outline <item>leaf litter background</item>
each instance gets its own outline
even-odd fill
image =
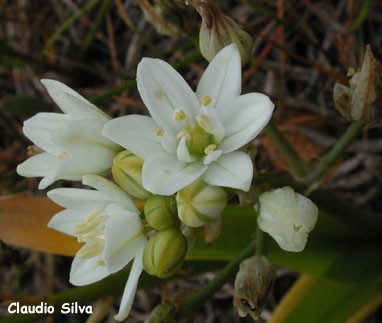
[[[135,86],[135,68],[143,56],[159,57],[172,64],[194,88],[207,64],[198,51],[197,38],[198,15],[187,16],[175,21],[185,23],[189,35],[163,36],[147,21],[138,4],[146,4],[150,2],[117,0],[111,1],[39,1],[4,1],[0,2],[0,192],[1,196],[19,193],[44,196],[46,192],[37,191],[37,180],[21,178],[15,172],[16,165],[27,158],[29,142],[22,133],[22,122],[39,111],[58,111],[39,81],[43,78],[53,78],[68,84],[113,117],[134,113],[146,113]],[[366,44],[370,44],[376,59],[382,61],[382,2],[369,0],[361,1],[354,0],[322,1],[305,0],[297,1],[276,0],[217,2],[222,10],[240,24],[254,39],[253,55],[243,71],[243,92],[256,91],[267,93],[276,104],[274,119],[293,146],[306,161],[313,160],[334,143],[349,123],[335,110],[332,98],[333,83],[346,81],[347,67],[359,67]],[[44,295],[69,288],[68,277],[71,258],[35,252],[1,243],[0,259],[0,317],[5,314],[10,295]],[[358,205],[381,212],[382,138],[380,129],[367,129],[351,146],[325,179],[325,185],[340,192],[354,201]],[[214,276],[212,272],[194,278],[165,283],[159,286],[139,290],[128,322],[142,322],[153,307],[179,290],[201,287]],[[233,284],[226,284],[203,309],[194,322],[251,322],[248,318],[239,318],[232,306]],[[253,142],[258,150],[256,159],[257,168],[278,174],[286,171],[287,164],[268,137],[262,135]],[[279,269],[273,297],[261,318],[266,320],[279,300],[298,275],[288,270]],[[106,298],[98,306],[113,306],[110,311],[105,311],[104,322],[112,322],[120,301]],[[47,322],[84,322],[87,316],[73,315],[47,318]],[[370,316],[367,322],[381,322],[382,314],[380,310]],[[64,183],[57,182],[53,187],[59,187]]]

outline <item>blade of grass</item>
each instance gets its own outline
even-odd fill
[[[87,5],[85,5],[74,14],[67,19],[54,33],[47,41],[44,47],[43,52],[44,55],[49,56],[49,50],[61,35],[64,32],[78,20],[84,13],[88,11],[96,5],[100,0],[90,0],[90,1],[85,4]]]

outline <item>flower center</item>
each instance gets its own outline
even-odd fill
[[[205,131],[199,124],[200,123],[195,123],[187,132],[186,143],[187,149],[188,147],[189,152],[192,156],[200,158],[203,157],[210,152],[211,148],[214,147],[216,148],[216,141],[215,137],[211,134]]]
[[[103,225],[107,218],[106,216],[99,216],[100,211],[97,211],[90,214],[84,221],[80,223],[74,228],[74,232],[78,235],[78,242],[85,242],[86,244],[78,251],[77,256],[84,259],[88,259],[100,255],[104,247],[104,240],[101,236],[104,234]]]

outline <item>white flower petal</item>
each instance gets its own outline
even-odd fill
[[[191,156],[191,155],[186,144],[186,136],[183,136],[180,141],[178,147],[176,154],[178,159],[183,162],[193,162],[197,159],[195,157]]]
[[[69,208],[84,211],[88,211],[93,210],[97,208],[102,208],[111,201],[103,194],[97,191],[93,190],[82,189],[72,188],[60,188],[51,190],[47,193],[48,197],[57,204],[65,208]]]
[[[127,194],[115,184],[100,176],[93,174],[88,174],[83,177],[83,184],[90,186],[96,189],[109,199],[111,201],[117,202],[126,207],[127,210],[133,212],[139,212],[130,196]]]
[[[222,150],[215,150],[208,153],[208,155],[204,157],[203,162],[204,165],[209,165],[209,164],[218,160],[222,154],[223,153]]]
[[[101,173],[106,171],[111,168],[113,159],[120,149],[119,147],[109,140],[101,135],[101,131],[105,122],[103,121],[95,119],[82,119],[80,120],[74,121],[64,127],[59,128],[53,136],[52,134],[52,141],[62,148],[66,154],[76,161],[79,169],[85,169],[87,173]]]
[[[140,245],[136,251],[136,255],[130,272],[129,277],[124,290],[120,305],[119,313],[113,317],[117,320],[121,321],[125,320],[129,314],[133,303],[134,297],[136,292],[139,279],[143,269],[143,264],[142,259],[143,257],[144,245]]]
[[[24,122],[23,131],[26,136],[36,145],[47,152],[52,153],[50,154],[58,155],[62,153],[62,149],[53,142],[51,138],[52,134],[60,128],[66,125],[72,121],[71,117],[67,115],[55,113],[39,113]]]
[[[214,135],[215,138],[218,143],[222,140],[225,135],[225,131],[224,127],[221,122],[218,121],[213,119],[206,115],[202,114],[196,116],[196,119],[201,128],[205,130],[208,133]]]
[[[62,162],[59,158],[48,153],[44,152],[29,158],[25,161],[17,166],[17,173],[22,176],[27,177],[44,177],[39,184],[39,189],[43,189],[50,185],[57,179],[56,175],[57,169]]]
[[[159,59],[143,58],[139,64],[137,70],[137,84],[140,95],[151,115],[157,124],[164,129],[177,133],[180,129],[181,125],[174,122],[173,117],[174,112],[180,109],[184,111],[187,119],[194,120],[199,104],[195,94],[179,73],[167,63]]]
[[[150,154],[164,152],[161,143],[161,136],[155,135],[156,131],[160,130],[160,127],[155,123],[153,119],[147,116],[137,115],[130,115],[110,120],[104,127],[102,133],[103,135],[143,159],[147,158]]]
[[[172,154],[176,154],[177,150],[178,141],[175,135],[171,132],[167,130],[166,130],[162,136],[161,137],[161,143],[164,150],[168,153]]]
[[[77,286],[81,286],[90,284],[98,281],[106,277],[110,274],[106,267],[98,263],[99,258],[95,257],[88,259],[84,259],[76,256],[73,260],[71,267],[70,276],[70,280],[69,278],[70,283]]]
[[[49,94],[63,112],[77,118],[81,118],[88,117],[104,120],[110,119],[107,115],[91,103],[78,93],[59,81],[47,79],[42,79],[41,81],[46,88]]]
[[[67,209],[56,214],[48,223],[48,227],[57,231],[73,236],[77,236],[74,229],[76,226],[86,218],[87,214],[83,212],[79,212],[75,210]]]
[[[185,163],[178,160],[175,155],[165,154],[157,154],[149,157],[144,163],[142,173],[142,182],[145,189],[155,194],[165,195],[169,195],[173,194],[182,188],[191,183],[204,173],[207,168],[208,167],[199,162],[189,163]]]
[[[113,273],[118,271],[125,267],[134,257],[140,246],[146,244],[146,239],[142,232],[142,227],[140,217],[135,213],[123,212],[125,213],[115,213],[110,216],[106,222],[104,231],[105,237],[105,246],[103,254],[103,258],[109,271]]]
[[[222,109],[219,110],[219,114],[224,126],[226,132],[224,140],[220,143],[219,148],[220,149],[227,153],[238,149],[252,140],[259,134],[269,121],[272,115],[274,105],[267,96],[259,93],[248,93],[250,94],[243,95],[235,99],[228,104],[222,106]]]
[[[236,45],[231,44],[220,51],[214,58],[208,66],[203,75],[198,85],[196,93],[199,100],[205,96],[211,97],[211,102],[207,107],[216,107],[218,110],[223,103],[229,101],[240,95],[241,89],[241,60],[239,52]]]
[[[227,154],[223,154],[217,161],[212,163],[208,166],[208,170],[203,174],[203,178],[205,182],[211,185],[229,187],[240,189],[244,191],[248,191],[250,187],[253,175],[253,165],[251,160],[249,156],[243,152],[238,151]]]

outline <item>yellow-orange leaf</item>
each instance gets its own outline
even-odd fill
[[[16,195],[14,196],[8,196],[0,197],[0,240],[4,243],[21,247],[38,251],[51,253],[69,256],[73,256],[81,246],[74,237],[69,236],[48,228],[47,225],[52,216],[62,209],[47,198],[43,197],[35,197],[24,195]]]

